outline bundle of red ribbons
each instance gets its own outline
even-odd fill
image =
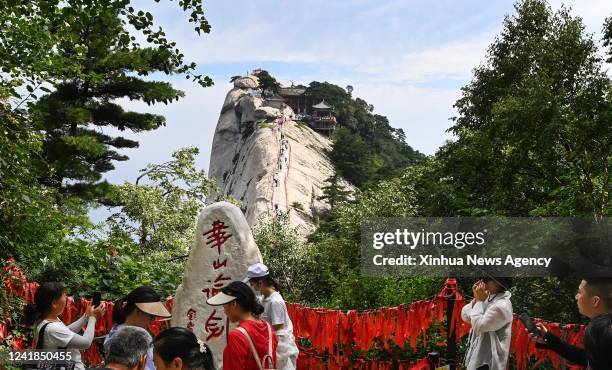
[[[389,370],[393,369],[393,361],[387,360],[365,359],[357,359],[352,362],[348,361],[346,363],[340,364],[333,361],[328,361],[325,357],[307,352],[301,352],[297,362],[297,366],[298,370],[342,370],[346,369],[363,370]],[[414,362],[402,361],[398,361],[398,370],[429,370],[429,361],[425,358]]]
[[[417,349],[420,336],[422,347],[426,346],[428,330],[434,322],[443,323],[446,319],[450,299],[455,300],[451,314],[451,333],[445,333],[443,324],[441,329],[446,338],[453,333],[458,341],[469,332],[470,327],[461,320],[461,309],[467,303],[456,289],[455,279],[449,279],[441,293],[433,298],[395,307],[364,311],[345,311],[305,307],[299,304],[288,303],[287,307],[294,326],[294,334],[301,351],[298,363],[298,369],[347,369],[382,370],[391,369],[393,361],[361,358],[351,361],[351,355],[356,351],[364,352],[372,348],[389,350],[391,342],[402,348],[406,343],[413,349]],[[538,350],[526,331],[522,323],[516,316],[512,325],[511,353],[515,355],[517,369],[525,369],[532,358],[538,363],[548,360],[557,368],[579,369],[563,363],[559,356],[550,351]],[[27,280],[26,276],[12,258],[3,263],[2,284],[7,295],[20,297],[30,303],[39,284]],[[573,324],[565,325],[540,321],[552,332],[562,337],[571,344],[581,346],[585,326]],[[67,325],[81,316],[91,303],[88,299],[68,297],[66,306],[61,318]],[[104,336],[112,327],[112,302],[106,301],[105,315],[97,321],[95,331],[97,337]],[[90,365],[99,365],[102,360],[97,343],[83,352],[83,360]],[[419,370],[428,368],[427,358],[411,362],[398,361],[399,369]],[[9,317],[0,321],[0,343],[6,338],[10,329],[16,326]],[[154,321],[150,328],[153,335],[168,327],[170,321]],[[13,344],[15,349],[27,348],[32,344],[16,339]],[[168,310],[172,310],[173,300],[170,296],[165,303]],[[305,338],[311,344],[306,347],[300,345]]]
[[[3,268],[3,284],[7,296],[15,296],[24,299],[28,304],[33,302],[35,292],[39,285],[38,283],[28,281],[23,272],[15,263],[14,259],[9,259],[5,261]],[[74,299],[72,296],[67,297],[66,305],[60,319],[67,325],[79,318],[91,304],[90,300],[83,298]],[[112,314],[114,303],[110,301],[104,301],[105,305],[105,312],[103,316],[96,321],[95,333],[95,337],[103,337],[109,332],[113,325],[112,318]],[[104,361],[99,350],[99,342],[95,342],[92,346],[83,352],[83,361],[91,366],[100,364]],[[152,323],[149,328],[152,334],[155,335],[165,328],[169,327],[170,322],[166,320],[163,321],[159,320]],[[15,326],[9,318],[0,322],[0,343],[8,334],[8,329]],[[15,340],[12,345],[15,350],[29,348],[31,344],[21,340]],[[166,307],[171,311],[174,300],[170,296],[165,303]]]
[[[391,342],[401,348],[408,342],[411,348],[416,350],[419,336],[422,338],[422,346],[426,345],[427,331],[434,321],[441,323],[445,320],[447,303],[443,298],[436,297],[429,300],[418,301],[408,305],[360,312],[354,311],[344,311],[303,307],[299,304],[288,303],[287,307],[294,326],[294,334],[299,344],[304,339],[309,339],[310,345],[306,347],[300,346],[304,359],[303,363],[309,364],[304,369],[310,368],[311,363],[322,363],[326,361],[329,369],[352,368],[385,369],[391,366],[391,361],[379,361],[367,359],[360,359],[352,364],[347,360],[354,351],[365,352],[372,348],[389,350]],[[458,326],[454,329],[458,332],[464,331],[463,326]],[[458,310],[460,316],[461,305],[456,305],[453,311]]]

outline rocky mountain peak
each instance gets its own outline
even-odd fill
[[[256,75],[233,78],[234,86],[228,93],[223,104],[214,135],[210,161],[209,176],[217,182],[220,192],[210,200],[229,195],[241,203],[241,207],[251,228],[260,220],[286,215],[291,226],[304,236],[315,230],[313,217],[316,213],[329,208],[328,204],[319,199],[328,178],[336,173],[327,155],[331,148],[331,140],[313,129],[307,124],[297,120],[294,112],[279,95],[262,94]],[[352,186],[343,181],[343,185],[352,190]]]

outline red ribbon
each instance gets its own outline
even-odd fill
[[[373,348],[388,348],[389,340],[402,348],[409,340],[409,345],[416,350],[419,336],[423,337],[422,346],[426,347],[427,333],[433,321],[441,322],[445,321],[449,298],[454,300],[450,326],[452,332],[458,341],[469,332],[470,326],[461,320],[461,310],[467,302],[459,293],[454,279],[448,279],[444,287],[438,296],[431,299],[414,302],[407,306],[403,305],[360,312],[310,308],[297,304],[287,303],[287,309],[294,326],[294,334],[299,345],[302,338],[310,339],[312,346],[305,348],[301,346],[297,369],[355,369],[386,370],[392,367],[391,361],[387,361],[358,358],[351,364],[350,359],[353,350],[366,351]],[[517,369],[526,369],[529,359],[534,358],[538,364],[548,360],[556,369],[560,369],[561,361],[558,355],[551,351],[536,349],[535,344],[526,331],[521,321],[515,315],[512,326],[511,352],[515,354]],[[12,258],[4,262],[2,282],[8,296],[14,295],[32,303],[38,284],[27,280],[26,276]],[[585,325],[562,325],[555,323],[543,322],[550,332],[563,338],[572,345],[581,346]],[[72,297],[68,297],[64,311],[61,316],[63,322],[69,324],[83,314],[91,302],[82,298],[76,303]],[[97,321],[95,331],[98,337],[111,330],[113,303],[107,301],[104,316]],[[83,359],[88,364],[97,366],[102,360],[96,344],[83,352]],[[414,363],[398,362],[399,369],[423,370],[428,368],[427,359],[422,359]],[[153,321],[150,328],[154,335],[170,326],[170,321]],[[0,342],[8,336],[10,320],[0,321]],[[21,337],[13,340],[13,349],[24,349],[29,346]],[[171,313],[174,303],[172,297],[168,297],[165,304]]]

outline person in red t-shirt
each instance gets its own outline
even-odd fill
[[[223,305],[225,315],[233,322],[238,322],[239,326],[229,332],[227,345],[223,353],[223,370],[259,370],[276,368],[276,355],[278,340],[270,325],[265,321],[258,318],[264,311],[263,306],[257,302],[254,292],[248,285],[240,281],[235,281],[220,290],[221,292],[207,300],[208,305],[218,306]]]

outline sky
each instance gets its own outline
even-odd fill
[[[204,2],[205,14],[212,27],[211,33],[199,36],[175,1],[137,0],[135,7],[152,12],[155,22],[163,27],[170,40],[175,41],[188,60],[198,63],[197,71],[211,77],[215,84],[205,89],[181,76],[154,75],[156,79],[171,82],[186,93],[185,98],[169,105],[148,106],[137,102],[120,101],[128,109],[165,115],[168,125],[152,132],[126,136],[136,138],[140,143],[140,148],[123,151],[131,160],[116,164],[116,169],[106,174],[105,178],[114,184],[135,180],[139,169],[149,164],[168,160],[172,151],[185,146],[197,146],[200,150],[197,164],[208,173],[210,153],[214,131],[225,95],[231,88],[230,77],[258,68],[266,69],[283,84],[301,83],[306,85],[312,81],[327,81],[343,87],[350,84],[354,87],[353,96],[360,97],[374,105],[375,113],[387,116],[391,125],[405,130],[408,145],[430,156],[451,136],[445,132],[451,125],[450,117],[456,115],[452,105],[460,97],[460,89],[470,81],[472,69],[484,60],[487,47],[501,30],[504,15],[514,14],[513,2],[504,0],[421,1],[401,0],[314,0],[286,1],[216,0]],[[608,0],[578,0],[562,2],[584,19],[587,29],[599,41],[605,17],[612,14],[612,2]],[[551,1],[552,8],[558,8],[562,1]]]

